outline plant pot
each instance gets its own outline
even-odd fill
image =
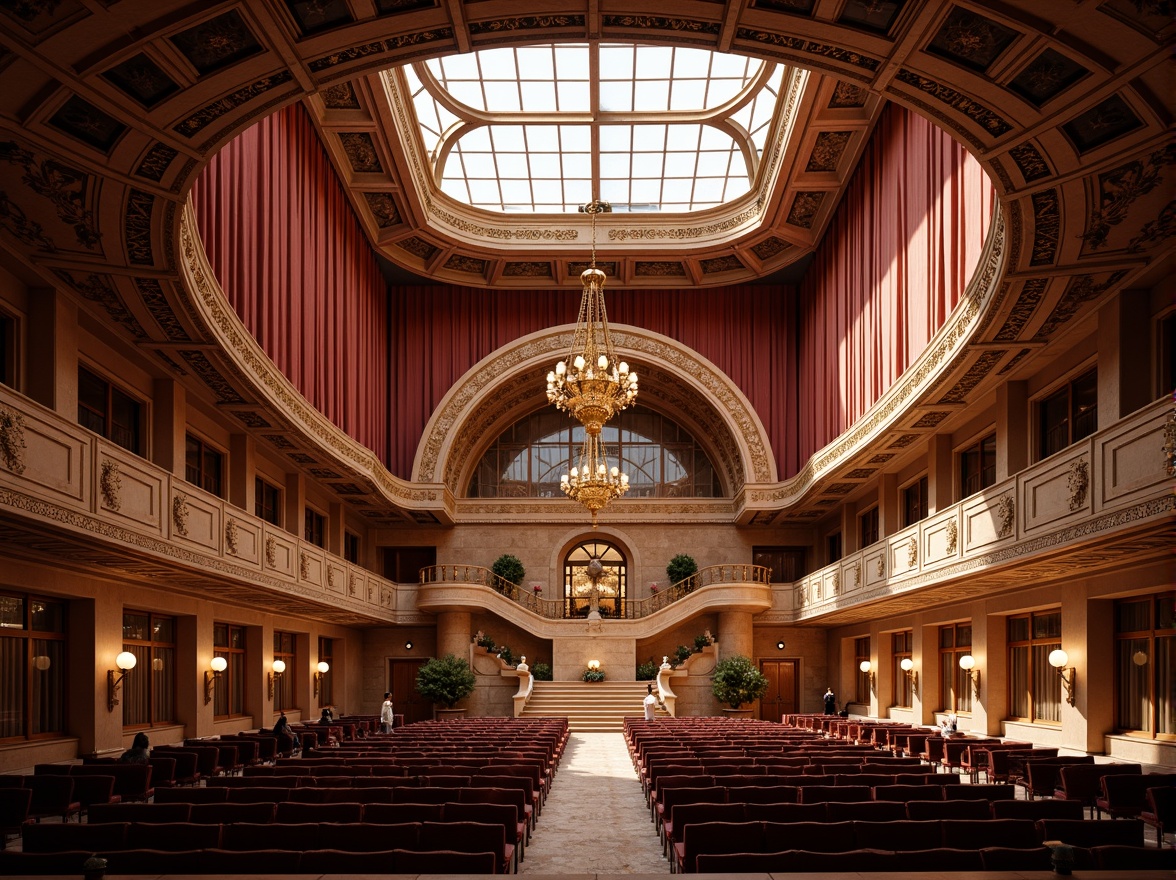
[[[741,708],[737,709],[723,708],[724,717],[735,719],[752,719],[755,710],[750,708]]]
[[[446,721],[459,720],[465,716],[467,709],[463,708],[437,708],[434,713],[437,721]]]

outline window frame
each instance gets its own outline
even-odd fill
[[[80,426],[97,434],[112,443],[140,457],[147,457],[146,431],[149,420],[148,404],[144,399],[80,360],[78,366],[78,393],[77,397],[78,413],[77,421]],[[135,421],[133,427],[125,428],[128,436],[133,438],[133,446],[124,443],[115,437],[115,410],[116,394],[121,396],[133,409]],[[103,411],[99,411],[82,398],[83,372],[104,386],[104,395]],[[83,410],[101,419],[101,430],[83,419]]]
[[[1032,402],[1032,415],[1036,461],[1041,461],[1066,449],[1098,431],[1098,367],[1095,361],[1073,371],[1065,378],[1034,398]],[[1061,424],[1047,430],[1044,420],[1046,405],[1064,396],[1066,414]],[[1075,409],[1075,386],[1089,379],[1093,390],[1093,405],[1080,412]],[[1055,431],[1059,431],[1064,424],[1066,437],[1055,448],[1047,447],[1047,440]],[[1075,426],[1081,415],[1083,427],[1080,434]]]
[[[283,489],[258,474],[255,478],[255,504],[254,515],[271,525],[282,528],[284,493]],[[271,493],[274,500],[271,515],[267,515],[268,507],[266,500]]]
[[[855,678],[855,703],[868,705],[870,701],[869,673],[861,671],[860,665],[863,660],[872,662],[871,653],[871,640],[869,636],[854,638],[854,664],[853,671]]]
[[[356,565],[360,564],[361,545],[360,543],[361,539],[358,534],[348,529],[345,529],[343,539],[343,558],[347,561]]]
[[[21,628],[6,625],[0,629],[0,640],[23,643],[12,646],[22,655],[23,667],[20,684],[19,710],[21,718],[21,733],[0,737],[0,744],[16,744],[65,737],[69,731],[69,602],[63,599],[12,590],[1,590],[0,596],[20,601],[22,605]],[[46,669],[36,668],[36,643],[49,641],[59,644],[60,669],[55,672],[59,676],[56,691],[45,704],[52,715],[59,719],[60,730],[35,730],[40,715],[37,694],[42,691],[35,680],[35,674],[53,669],[52,664]],[[36,628],[34,603],[58,606],[60,610],[60,631]]]
[[[881,538],[880,530],[879,505],[876,504],[858,515],[859,531],[859,550],[878,542]]]
[[[997,436],[995,430],[980,437],[957,451],[957,469],[960,490],[958,498],[962,500],[983,491],[996,483]],[[979,462],[978,470],[971,472],[969,466],[970,456],[975,456]],[[990,444],[991,464],[985,464],[985,457],[988,453],[985,446]],[[969,482],[975,477],[976,485],[969,489]]]
[[[804,577],[808,558],[807,548],[802,545],[757,545],[752,547],[752,564],[767,567],[771,570],[769,578],[771,584],[792,584]],[[797,576],[789,580],[783,579],[783,575],[787,574],[794,570]]]
[[[144,609],[124,608],[123,619],[122,650],[135,654],[138,659],[135,667],[127,672],[123,687],[122,706],[122,723],[125,730],[151,729],[156,726],[170,726],[176,724],[177,674],[178,645],[177,640],[177,618],[170,614],[158,614]],[[128,716],[132,709],[132,693],[139,675],[150,674],[146,683],[146,721],[129,721]],[[146,616],[149,638],[144,639],[129,638],[127,634],[128,620],[132,616]],[[154,638],[157,621],[169,621],[172,635],[171,641]],[[170,659],[170,683],[156,677],[155,673],[168,669],[155,670],[155,660],[165,663]],[[170,686],[170,713],[163,713],[160,703],[169,701],[159,693],[165,684]]]
[[[247,714],[245,704],[245,678],[248,668],[248,650],[247,627],[214,620],[213,627],[213,656],[226,658],[227,668],[217,676],[213,693],[214,719],[221,720],[243,717]],[[218,644],[218,631],[224,627],[225,637],[224,644]],[[239,633],[239,644],[234,644],[234,637]],[[221,712],[222,707],[228,711]]]
[[[334,698],[333,678],[335,671],[335,663],[333,655],[334,638],[319,636],[318,641],[318,662],[327,662],[329,666],[327,673],[315,673],[320,675],[319,684],[319,707],[334,706]]]
[[[1166,689],[1156,679],[1167,666],[1158,659],[1164,652],[1169,658],[1176,657],[1176,591],[1163,591],[1115,600],[1114,611],[1115,666],[1114,671],[1114,729],[1117,734],[1161,742],[1176,742],[1176,729],[1162,733],[1160,729],[1165,710],[1159,697],[1166,692],[1168,701],[1176,700],[1176,695],[1171,694],[1172,686],[1170,680]],[[1147,721],[1149,728],[1130,727],[1123,723],[1124,678],[1130,673],[1147,676]],[[1148,601],[1148,619],[1146,628],[1125,630],[1121,629],[1120,611],[1125,605]],[[1161,626],[1162,619],[1159,605],[1163,602],[1173,603],[1171,626]],[[1143,664],[1130,663],[1133,668],[1128,668],[1124,648],[1132,651],[1133,658],[1138,651],[1145,651],[1146,659]],[[1167,643],[1163,652],[1157,648],[1160,642]]]
[[[929,516],[928,474],[924,474],[912,480],[900,488],[900,504],[902,519],[902,527],[906,528],[916,524]],[[914,509],[912,503],[912,497],[918,502],[918,510]],[[917,492],[917,497],[912,495],[912,491]],[[912,517],[915,512],[920,515]]]
[[[325,549],[326,544],[328,517],[310,505],[306,505],[304,509],[303,526],[304,524],[303,539],[314,546]]]
[[[185,437],[185,480],[219,498],[223,498],[225,464],[227,460],[227,454],[207,441],[203,437],[186,430]],[[196,454],[197,466],[194,480],[190,462],[189,444],[196,444],[197,448]],[[205,471],[210,455],[216,464],[216,473],[214,481]]]
[[[1058,608],[1010,615],[1006,618],[1007,654],[1008,720],[1056,727],[1061,725],[1061,680],[1056,670],[1048,665],[1048,656],[1051,651],[1061,647],[1061,612]],[[1030,711],[1028,716],[1013,715],[1020,685],[1016,680],[1018,664],[1014,652],[1025,648],[1024,696]],[[1038,619],[1057,618],[1057,635],[1036,636]],[[1027,638],[1014,638],[1012,631],[1014,621],[1027,621]],[[1048,717],[1038,712],[1040,706],[1047,707],[1055,717]],[[1048,693],[1038,693],[1039,689]]]
[[[297,650],[298,638],[296,633],[276,630],[273,633],[273,661],[282,660],[286,665],[285,671],[275,680],[273,707],[274,712],[298,711],[299,707],[294,704],[294,698],[297,693],[297,678],[296,671],[299,667]]]
[[[938,657],[940,673],[939,711],[961,715],[970,715],[973,707],[973,694],[970,674],[959,666],[959,658],[972,652],[972,622],[960,622],[942,625],[937,628]],[[968,642],[964,643],[962,633],[966,630]],[[944,639],[949,632],[951,639]]]
[[[13,389],[17,388],[19,377],[21,330],[21,322],[18,316],[0,307],[0,383]]]
[[[891,632],[892,697],[891,708],[911,709],[913,705],[913,686],[912,682],[900,665],[903,659],[913,659],[913,629]]]

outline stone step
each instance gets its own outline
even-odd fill
[[[567,717],[570,730],[578,732],[621,732],[625,717],[642,717],[643,703],[648,682],[565,682],[535,682],[532,694],[523,712],[523,717]]]

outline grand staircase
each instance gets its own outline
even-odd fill
[[[557,717],[566,716],[571,732],[622,732],[624,716],[641,717],[648,682],[602,682],[590,683],[575,681],[547,682],[537,681],[521,717]],[[658,715],[667,715],[663,710],[658,710]]]

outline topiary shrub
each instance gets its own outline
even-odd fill
[[[548,664],[540,662],[535,664],[530,670],[534,679],[540,681],[553,681],[553,672],[552,667]]]
[[[749,658],[739,655],[734,655],[720,660],[715,667],[712,684],[712,694],[722,703],[736,709],[745,704],[757,700],[765,694],[769,685],[768,679],[758,670]]]
[[[666,572],[671,586],[691,578],[697,573],[698,567],[693,557],[686,554],[678,554],[672,558],[666,568]],[[692,590],[694,585],[692,581],[684,585],[687,591]]]
[[[636,680],[641,681],[649,681],[657,678],[659,667],[660,666],[652,660],[639,664],[636,669]]]
[[[516,556],[509,554],[503,554],[494,561],[491,568],[492,573],[513,585],[517,586],[521,584],[525,577],[525,569],[522,563]]]
[[[690,647],[683,645],[678,645],[674,652],[674,665],[676,666],[685,662],[693,653]]]
[[[431,658],[419,668],[415,683],[416,691],[430,701],[443,704],[447,708],[452,709],[455,703],[471,694],[475,688],[476,678],[467,661],[452,654],[448,654],[441,658]]]

